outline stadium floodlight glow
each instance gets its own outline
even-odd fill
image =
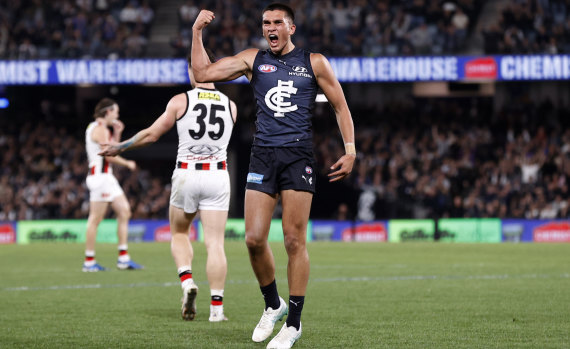
[[[8,108],[9,104],[9,100],[6,98],[0,98],[0,109],[4,109]]]

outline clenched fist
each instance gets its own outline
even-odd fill
[[[201,10],[201,11],[197,17],[193,26],[193,30],[201,30],[207,26],[215,17],[214,13],[210,11],[206,10]]]

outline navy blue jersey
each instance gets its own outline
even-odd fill
[[[250,83],[253,89],[257,106],[256,132],[253,144],[258,146],[289,147],[295,146],[304,147],[312,147],[312,109],[314,105],[318,87],[315,76],[310,63],[310,53],[300,48],[295,48],[290,52],[284,55],[276,56],[269,50],[259,51],[255,58],[252,70],[252,77]]]

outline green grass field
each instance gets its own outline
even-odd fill
[[[570,244],[455,244],[425,243],[421,244],[335,243],[309,243],[312,269],[303,316],[303,335],[294,348],[570,348]],[[129,248],[134,260],[146,266],[142,271],[81,272],[83,246],[79,244],[0,245],[0,348],[264,348],[267,343],[259,344],[250,341],[251,334],[262,312],[263,301],[249,264],[244,242],[227,242],[226,246],[229,268],[224,301],[228,322],[209,324],[209,292],[205,272],[205,249],[203,243],[195,243],[194,277],[200,287],[197,319],[191,322],[182,321],[179,313],[181,289],[167,243],[132,243]],[[287,300],[286,257],[282,244],[272,244],[277,263],[277,283],[282,296]],[[97,259],[104,266],[113,267],[116,260],[116,245],[98,244]]]

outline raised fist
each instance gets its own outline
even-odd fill
[[[207,26],[215,17],[214,13],[210,11],[206,10],[201,10],[194,23],[193,28],[195,30],[201,30]]]

